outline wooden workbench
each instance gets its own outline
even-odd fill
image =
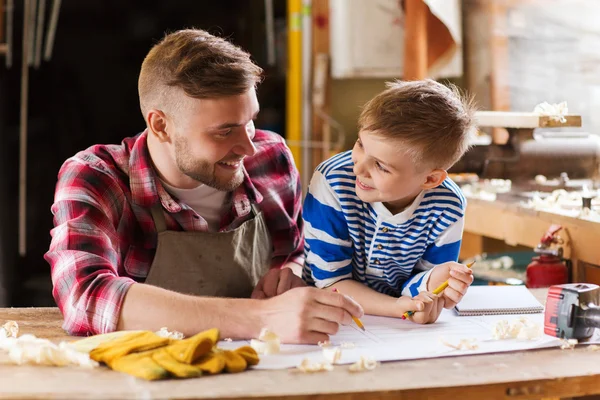
[[[566,241],[563,245],[564,257],[573,261],[573,282],[587,282],[600,284],[600,223],[526,208],[521,206],[516,201],[505,201],[500,198],[493,202],[469,198],[465,216],[465,249],[470,248],[475,253],[487,250],[483,248],[478,248],[472,242],[481,237],[488,237],[504,241],[510,245],[520,245],[535,248],[544,234],[552,224],[559,224],[564,228],[558,235]]]
[[[351,374],[345,366],[337,366],[333,372],[305,374],[285,370],[271,371],[250,371],[238,374],[201,377],[196,379],[149,382],[103,368],[90,370],[70,368],[0,365],[0,399],[14,398],[25,399],[51,398],[56,399],[132,399],[136,398],[155,399],[265,399],[269,398],[302,399],[446,399],[450,398],[473,399],[535,399],[553,397],[572,397],[591,394],[600,394],[600,352],[592,352],[583,347],[572,350],[548,349],[544,350],[383,363],[375,371]],[[60,329],[62,318],[56,308],[33,308],[29,309],[0,309],[0,322],[16,319],[21,329],[21,334],[28,333],[55,340],[73,340]],[[545,291],[538,291],[536,295],[543,300]]]

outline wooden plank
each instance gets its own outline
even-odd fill
[[[403,80],[420,80],[426,78],[428,69],[427,46],[427,21],[428,7],[423,0],[405,0],[405,26],[404,49],[403,76]]]
[[[537,128],[560,127],[581,127],[582,123],[582,119],[580,115],[564,115],[566,121],[562,122],[554,117],[539,115],[532,112],[477,111],[475,115],[479,126],[484,127],[520,128]]]
[[[469,399],[502,398],[535,399],[554,396],[571,397],[600,393],[600,365],[597,354],[584,348],[571,350],[549,349],[536,351],[516,352],[382,363],[376,371],[359,374],[349,372],[346,366],[336,366],[332,372],[312,374],[295,373],[289,370],[267,371],[258,370],[235,374],[225,374],[189,379],[149,382],[103,368],[92,369],[0,365],[0,398],[38,399],[43,398],[82,399],[138,399],[142,393],[145,398],[210,399],[290,399],[331,400],[392,399],[443,399],[454,398]],[[76,339],[66,337],[60,327],[61,318],[58,309],[0,309],[0,323],[6,320],[17,320],[23,332],[59,340]],[[533,290],[534,295],[544,302],[546,290]]]
[[[8,50],[8,45],[6,44],[0,44],[0,54],[6,54],[6,53]]]

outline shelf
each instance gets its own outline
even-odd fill
[[[479,127],[521,128],[539,128],[562,127],[581,127],[582,121],[580,115],[564,115],[566,121],[562,122],[550,116],[540,115],[530,112],[513,112],[491,111],[479,111],[475,114]]]

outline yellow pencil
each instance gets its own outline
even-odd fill
[[[443,292],[448,286],[448,280],[447,280],[433,291],[433,294],[437,295]],[[403,314],[402,319],[406,319],[414,314],[414,311],[408,311]],[[468,267],[466,268],[470,268],[474,265],[475,261],[472,262],[466,265]]]
[[[366,330],[363,324],[359,318],[352,316],[352,318],[359,328],[360,328],[364,331]],[[333,291],[338,293],[342,294],[337,288],[333,288]]]

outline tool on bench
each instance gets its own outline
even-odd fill
[[[549,335],[566,339],[586,339],[590,337],[594,334],[594,329],[600,327],[600,287],[594,284],[580,283],[568,284],[551,286],[548,292],[544,320],[544,332]]]

